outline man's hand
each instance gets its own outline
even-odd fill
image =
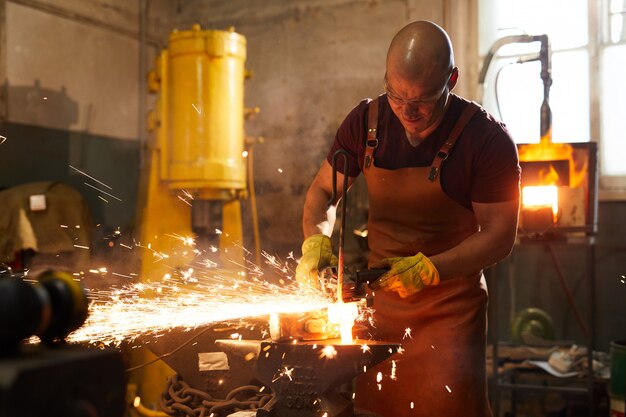
[[[332,241],[328,236],[321,234],[314,234],[306,239],[302,245],[302,256],[299,264],[296,269],[296,280],[301,283],[307,284],[316,288],[320,288],[319,275],[319,271],[327,267],[337,265],[337,258],[332,251]]]
[[[394,291],[398,293],[400,297],[405,298],[418,292],[426,286],[437,285],[440,281],[439,273],[436,268],[429,259],[420,252],[414,256],[408,257],[403,257],[387,258],[371,266],[371,268],[390,268],[379,278],[369,285],[374,290],[382,289],[386,291]]]

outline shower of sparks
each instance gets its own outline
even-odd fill
[[[96,182],[101,185],[102,185],[110,190],[112,190],[112,187],[97,179],[83,171],[71,165],[68,165],[69,167],[82,175]]]
[[[326,345],[322,350],[320,354],[320,358],[324,358],[331,359],[335,358],[337,355],[337,351],[334,346],[330,345]]]
[[[412,334],[411,336],[412,330],[412,329],[407,327],[404,334],[403,339],[410,338],[412,339]]]
[[[98,188],[86,182],[84,182],[84,184],[104,194],[117,200],[121,202],[122,200],[119,198]]]
[[[110,289],[93,289],[89,291],[90,313],[84,325],[68,336],[68,341],[118,346],[125,341],[133,341],[142,336],[160,336],[174,329],[182,329],[186,331],[216,323],[266,317],[273,313],[299,313],[326,308],[332,303],[323,293],[302,288],[290,279],[286,285],[276,285],[263,278],[260,268],[255,265],[248,267],[248,276],[230,270],[218,269],[199,257],[185,269],[174,268],[159,281],[133,283]],[[292,270],[269,254],[264,254],[267,264],[281,272]],[[185,245],[194,243],[184,236],[176,236]],[[101,274],[110,273],[105,267],[89,271]],[[153,251],[159,260],[167,259],[167,255]],[[132,275],[114,274],[129,279]],[[135,245],[150,250],[148,246]]]
[[[370,348],[367,344],[363,344],[361,347],[361,351],[362,349],[363,353],[368,352],[372,351],[371,350]]]
[[[394,360],[392,360],[391,374],[390,377],[392,380],[396,380],[397,378],[396,374],[397,368],[396,361]]]

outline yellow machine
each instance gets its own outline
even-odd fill
[[[142,166],[137,218],[140,229],[140,243],[145,249],[142,256],[141,279],[145,281],[159,280],[179,268],[186,268],[194,258],[194,252],[183,248],[183,239],[194,239],[198,248],[218,249],[215,260],[221,267],[240,274],[243,266],[243,243],[240,200],[246,196],[246,164],[244,136],[244,112],[243,90],[245,74],[246,38],[234,31],[204,30],[197,24],[191,30],[175,31],[170,34],[168,48],[162,51],[156,61],[156,69],[149,74],[149,85],[151,92],[159,93],[155,110],[150,114],[149,127],[153,134],[145,150]],[[156,404],[167,377],[175,373],[163,361],[131,374],[131,381],[137,388],[142,403],[150,406]],[[155,357],[150,351],[142,348],[142,353],[131,359],[137,363],[144,363]]]

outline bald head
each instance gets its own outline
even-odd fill
[[[445,77],[454,67],[454,60],[452,47],[449,37],[441,27],[429,21],[416,21],[407,25],[396,34],[391,43],[388,51],[386,65],[387,73],[409,80],[416,80],[433,77]]]

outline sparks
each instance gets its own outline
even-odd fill
[[[193,104],[191,104],[194,109],[195,109],[198,114],[201,114],[201,110],[199,109],[192,103]]]
[[[86,182],[84,182],[84,184],[104,194],[117,200],[121,202],[122,200],[119,198],[98,188]]]
[[[397,368],[396,361],[394,360],[392,360],[392,365],[390,378],[393,380],[397,380],[396,372]]]
[[[411,332],[412,334],[412,329],[407,327],[404,334],[403,339],[410,338],[412,339]]]
[[[363,353],[371,351],[371,349],[367,344],[363,344],[361,347],[361,349],[363,352]]]
[[[171,237],[172,237],[181,241],[185,247],[186,246],[195,247],[195,238],[192,236],[183,236],[176,234],[173,234],[169,235],[165,235]]]
[[[78,169],[71,165],[68,165],[70,168],[84,176],[90,179],[107,188],[111,190],[112,190],[112,187],[97,179],[83,171]]]
[[[447,384],[446,386],[445,384],[445,387],[450,394],[452,391]]]
[[[216,263],[197,257],[184,268],[174,267],[159,280],[121,283],[110,288],[87,288],[89,302],[89,314],[84,325],[67,337],[68,342],[87,343],[108,346],[118,346],[125,342],[139,341],[143,343],[150,343],[148,337],[157,338],[174,329],[187,331],[221,322],[240,322],[279,313],[301,313],[328,308],[335,301],[316,289],[304,289],[295,282],[276,284],[274,279],[266,279],[263,275],[272,271],[264,271],[250,261],[238,266],[246,272],[218,268]],[[266,262],[279,276],[291,270],[291,265],[279,261],[276,257],[265,254]],[[104,267],[86,270],[93,274],[108,274],[134,280],[139,276],[135,273],[123,274],[109,271]],[[152,249],[150,242],[145,246],[135,242],[133,246],[150,251],[156,258],[155,262],[167,262],[169,255]],[[173,235],[181,242],[178,249],[195,244],[193,240],[183,236]],[[327,346],[325,356],[331,358],[337,354],[334,346]],[[74,275],[81,278],[85,276],[83,272]],[[75,245],[88,250],[86,246]],[[125,246],[128,250],[134,247]]]
[[[326,345],[322,350],[320,354],[320,358],[324,358],[331,359],[335,358],[337,356],[337,352],[336,348],[332,345]]]
[[[285,376],[289,378],[290,382],[292,379],[292,374],[294,370],[294,368],[289,368],[285,366],[283,369],[279,371],[279,375],[272,380],[272,382],[274,382],[279,379]]]
[[[0,135],[0,145],[2,145],[7,139],[6,137]]]
[[[178,198],[186,204],[190,206],[192,206],[192,204],[183,197],[182,196],[178,196]]]
[[[136,283],[108,290],[94,289],[89,291],[90,313],[84,325],[68,336],[68,341],[75,342],[99,343],[116,346],[125,341],[131,341],[146,335],[158,335],[176,328],[188,330],[220,322],[267,316],[271,313],[297,313],[326,308],[330,302],[320,294],[304,291],[296,285],[278,286],[253,276],[243,279],[233,278],[233,271],[213,270],[210,274],[205,270],[197,271],[191,268],[185,271],[179,271],[176,276],[166,275],[161,281]],[[238,279],[237,286],[233,285],[233,279]]]

